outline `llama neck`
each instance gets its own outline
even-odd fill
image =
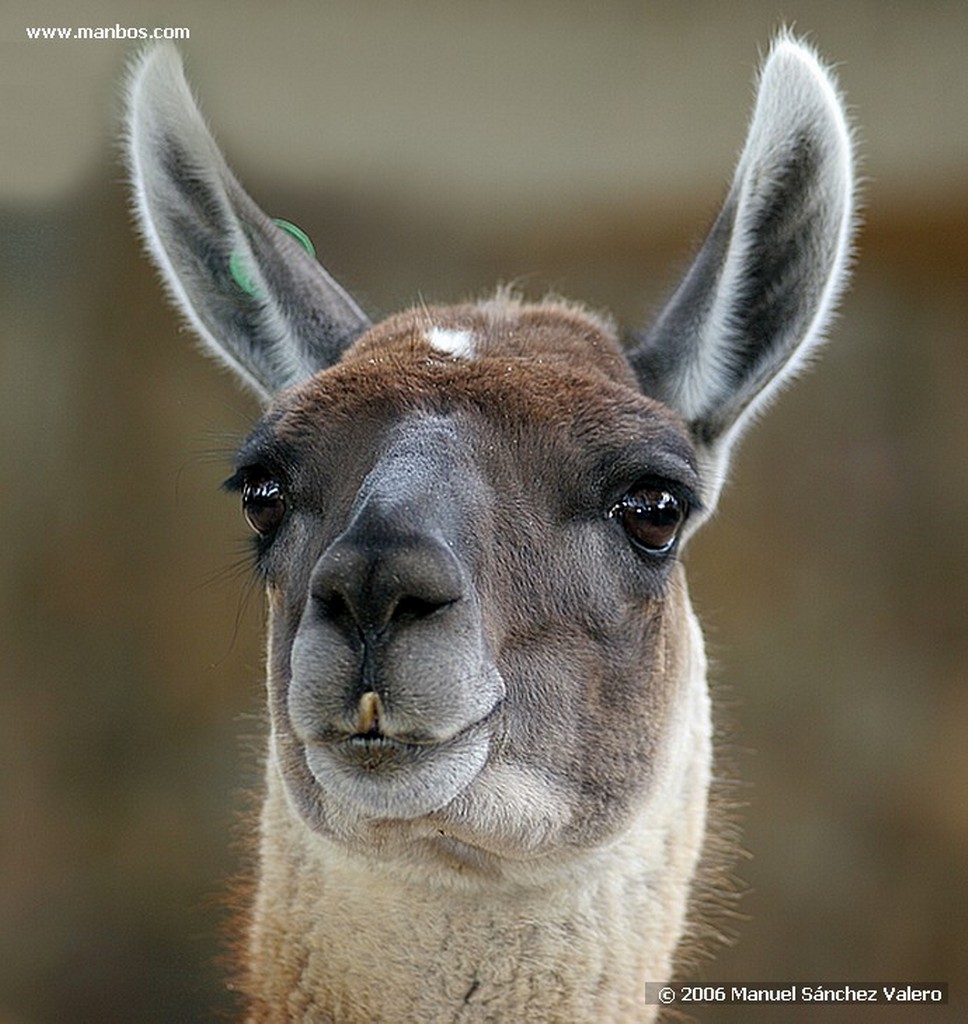
[[[678,739],[690,758],[672,778],[677,792],[661,792],[625,835],[607,848],[594,851],[527,884],[487,879],[451,881],[431,872],[418,876],[354,857],[308,831],[289,806],[272,762],[262,822],[262,870],[252,919],[248,970],[253,1006],[249,1021],[419,1022],[490,1019],[509,1020],[650,1021],[657,1010],[644,1004],[644,982],[667,980],[682,929],[689,888],[702,840],[709,766],[705,685],[701,686]]]

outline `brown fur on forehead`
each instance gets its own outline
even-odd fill
[[[410,413],[445,414],[462,411],[474,412],[512,432],[545,428],[548,435],[584,444],[609,439],[622,445],[664,434],[690,465],[694,459],[687,429],[677,415],[661,403],[642,395],[637,389],[618,383],[596,368],[580,369],[569,360],[515,357],[455,359],[427,348],[392,344],[342,362],[278,397],[267,418],[277,439],[297,445],[318,434],[348,424],[387,422]]]
[[[547,300],[540,303],[527,303],[504,289],[493,297],[478,303],[452,306],[421,306],[395,315],[377,325],[360,338],[344,357],[344,362],[398,349],[440,356],[429,337],[432,330],[462,332],[468,334],[471,359],[512,357],[547,359],[585,369],[594,369],[617,381],[635,387],[635,379],[620,346],[614,326],[606,317],[564,300]]]
[[[677,436],[678,446],[691,451],[687,428],[675,412],[641,393],[609,324],[576,307],[557,302],[529,305],[503,295],[477,305],[421,308],[400,313],[375,326],[352,347],[341,362],[279,396],[268,416],[275,434],[282,440],[298,443],[322,429],[348,423],[389,419],[411,412],[443,413],[473,409],[507,426],[543,426],[588,439],[603,433],[623,444],[661,432]],[[429,328],[472,333],[474,354],[466,357],[441,351],[428,340]]]

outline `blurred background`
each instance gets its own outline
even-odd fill
[[[694,598],[707,628],[735,798],[745,804],[736,942],[692,974],[706,981],[950,981],[956,1004],[968,979],[968,671],[966,667],[968,355],[968,4],[938,0],[752,0],[746,3],[543,0],[330,0],[318,3],[5,2],[0,17],[0,1023],[232,1020],[222,964],[225,894],[245,864],[260,775],[262,599],[244,569],[245,531],[234,500],[219,492],[233,445],[258,410],[229,378],[201,357],[164,298],[131,230],[116,140],[121,78],[131,42],[27,40],[26,27],[188,27],[187,68],[233,167],[263,207],[304,227],[328,267],[375,316],[422,299],[456,301],[513,279],[534,298],[553,288],[638,324],[657,310],[715,213],[743,139],[758,56],[780,24],[793,24],[838,65],[864,157],[866,210],[854,283],[823,359],[745,440],[719,514],[687,552]],[[964,1006],[916,1013],[858,1009],[704,1010],[705,1022],[959,1020]]]

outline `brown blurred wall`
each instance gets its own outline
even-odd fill
[[[261,600],[243,566],[245,532],[233,501],[218,493],[230,451],[256,409],[181,331],[130,231],[115,142],[119,74],[132,47],[120,42],[27,42],[27,25],[189,26],[188,69],[234,166],[260,202],[309,230],[329,268],[376,313],[424,298],[461,299],[515,278],[533,296],[553,287],[635,322],[657,307],[713,213],[743,136],[757,55],[782,21],[792,22],[836,62],[857,122],[867,182],[856,279],[822,360],[747,438],[719,514],[687,552],[695,599],[706,623],[744,811],[743,899],[736,943],[701,970],[708,981],[951,981],[956,999],[968,973],[968,679],[966,673],[968,206],[968,7],[963,3],[600,3],[335,0],[318,4],[8,3],[0,13],[0,697],[0,1023],[206,1020],[233,1010],[217,963],[227,881],[242,869],[261,741]],[[824,1022],[910,1020],[887,1009],[825,1012]],[[704,1012],[704,1021],[746,1021],[748,1010]],[[806,1007],[781,1019],[816,1020]]]

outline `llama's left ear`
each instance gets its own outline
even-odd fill
[[[128,155],[139,219],[150,250],[176,299],[210,350],[225,362],[265,400],[336,361],[349,343],[370,325],[365,314],[292,235],[264,214],[243,190],[224,161],[191,96],[177,50],[168,43],[148,50],[135,66],[130,82],[127,128]]]
[[[651,330],[637,337],[629,355],[644,391],[676,409],[689,424],[706,471],[706,507],[714,505],[725,473],[730,446],[744,424],[784,379],[788,379],[825,328],[844,284],[849,261],[855,187],[850,134],[833,77],[805,45],[785,35],[777,40],[764,66],[750,130],[726,202],[685,279]]]

